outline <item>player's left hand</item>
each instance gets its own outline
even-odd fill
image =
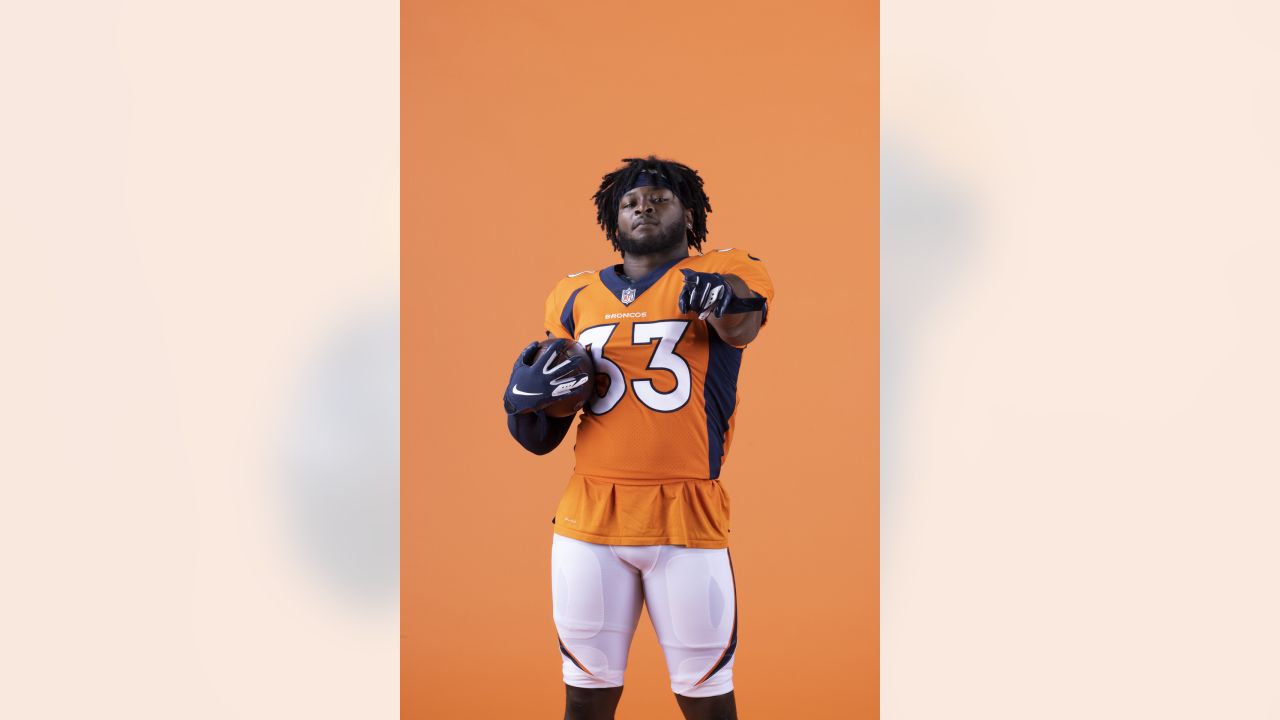
[[[734,291],[722,274],[698,272],[687,269],[680,270],[685,278],[683,287],[678,298],[678,308],[681,313],[696,312],[700,320],[704,320],[710,315],[720,318],[735,299]]]

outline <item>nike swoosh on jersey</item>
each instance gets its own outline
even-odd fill
[[[529,396],[538,396],[544,393],[534,393],[524,392],[519,389],[517,385],[512,390],[513,394]]]

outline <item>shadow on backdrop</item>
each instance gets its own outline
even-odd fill
[[[321,584],[354,605],[380,608],[399,599],[400,359],[399,313],[397,307],[368,311],[343,320],[314,352],[310,366],[300,370],[301,386],[294,390],[283,442],[285,504],[288,524],[296,533],[299,551]]]
[[[947,299],[975,252],[973,234],[973,212],[968,197],[959,184],[911,148],[909,143],[886,129],[881,137],[881,246],[881,350],[881,536],[884,541],[894,524],[896,499],[903,491],[902,455],[906,447],[903,420],[910,403],[914,360],[920,349],[915,341],[924,325]]]

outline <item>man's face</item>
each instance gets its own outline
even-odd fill
[[[670,189],[653,186],[634,188],[621,198],[618,213],[618,237],[622,252],[633,255],[644,255],[665,252],[675,247],[687,244],[686,230],[692,219],[692,212],[686,209]]]

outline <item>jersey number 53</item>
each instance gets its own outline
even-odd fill
[[[646,369],[670,371],[675,377],[675,387],[669,392],[659,392],[650,379],[633,379],[629,384],[640,402],[654,411],[668,413],[681,409],[690,399],[692,382],[689,365],[675,350],[687,329],[689,322],[681,320],[636,323],[632,324],[632,345],[650,345],[657,342]],[[603,415],[612,410],[625,396],[628,384],[620,367],[604,355],[604,350],[619,324],[609,324],[588,328],[579,335],[578,342],[591,352],[597,373],[606,374],[609,380],[608,388],[604,395],[598,394],[588,402],[588,411],[595,415]]]

